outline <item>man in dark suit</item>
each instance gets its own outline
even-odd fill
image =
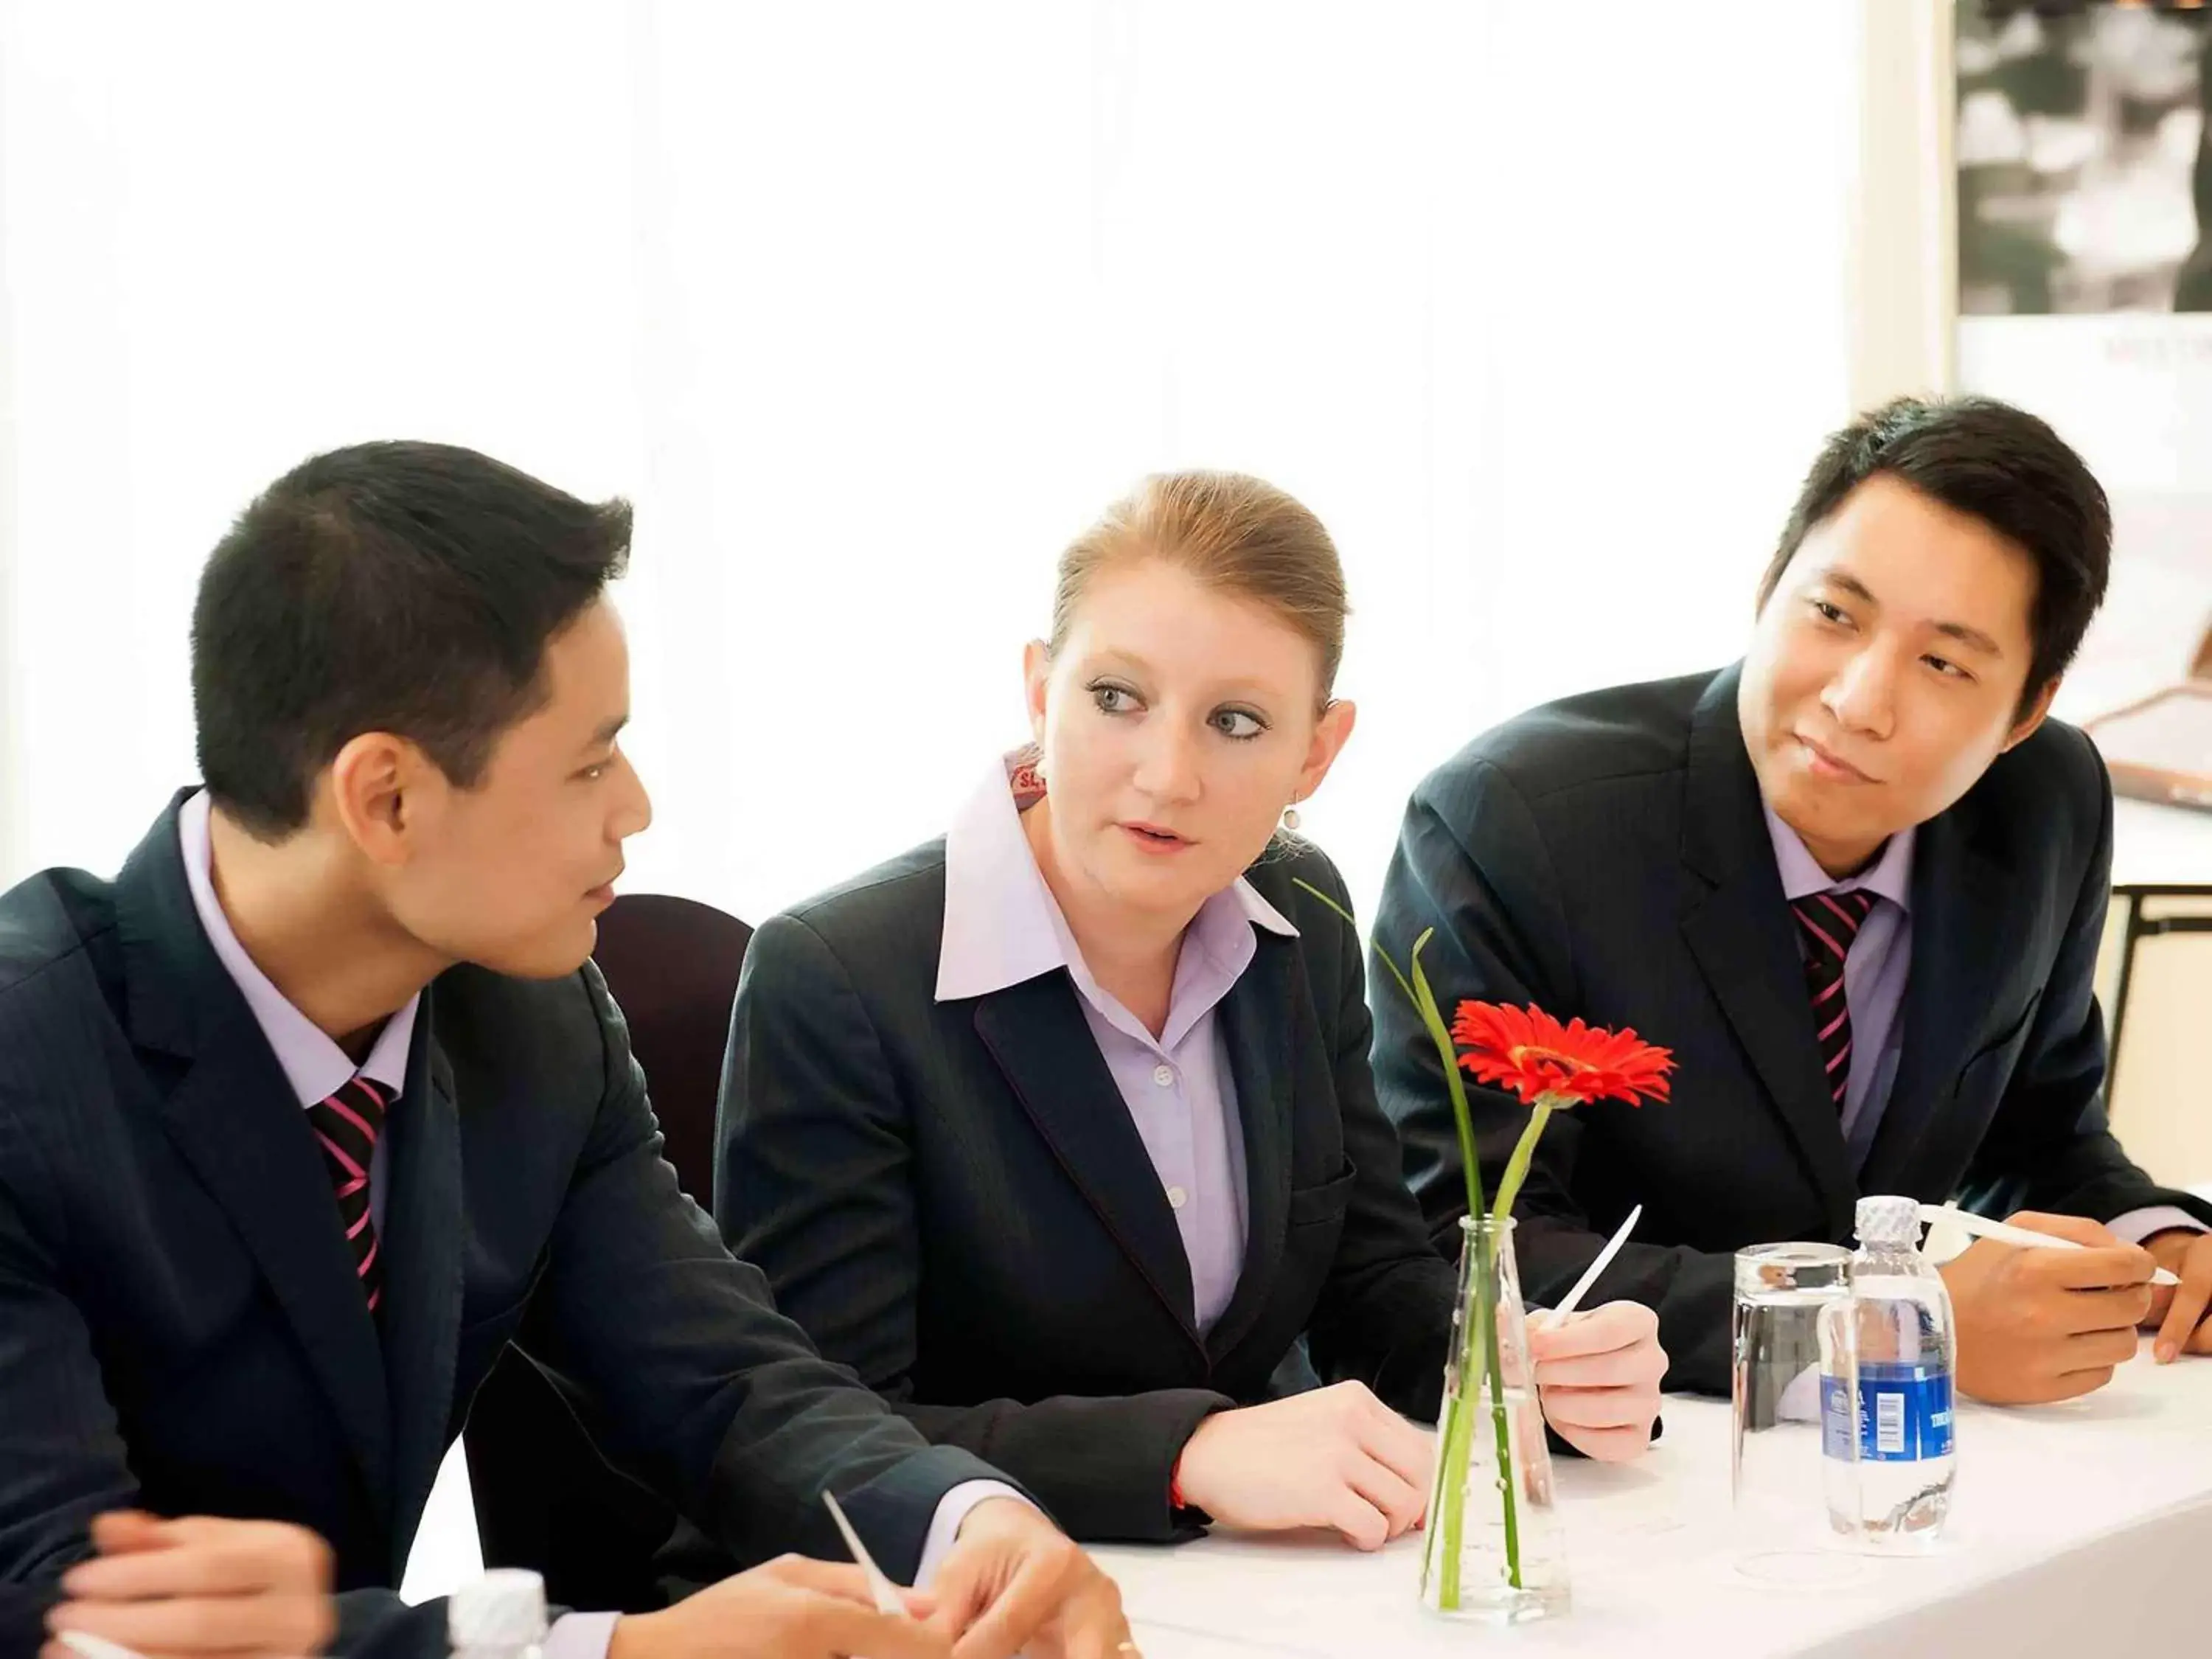
[[[311,459],[252,504],[208,563],[193,619],[193,684],[204,787],[171,803],[115,881],[48,871],[0,898],[0,1651],[27,1652],[38,1639],[24,1595],[62,1585],[50,1621],[161,1652],[307,1648],[332,1632],[339,1652],[444,1654],[443,1607],[404,1607],[394,1592],[434,1474],[490,1364],[527,1322],[542,1358],[592,1396],[619,1458],[740,1563],[791,1549],[842,1558],[820,1498],[834,1488],[890,1573],[934,1572],[939,1609],[928,1625],[875,1613],[854,1568],[784,1561],[735,1577],[663,1613],[564,1617],[549,1651],[561,1655],[878,1654],[1008,1653],[1025,1640],[1103,1657],[1127,1634],[1110,1583],[988,1465],[921,1437],[813,1349],[676,1185],[618,1013],[588,956],[629,837],[647,824],[648,802],[617,743],[629,706],[627,650],[604,586],[627,562],[629,509],[586,504],[468,450],[376,443]],[[165,1532],[119,1510],[200,1517]]]
[[[1747,656],[1724,672],[1598,692],[1536,710],[1476,739],[1415,791],[1376,919],[1377,943],[1397,952],[1433,927],[1424,963],[1441,999],[1522,1004],[1638,1032],[1677,1057],[1670,1104],[1582,1106],[1550,1124],[1519,1201],[1521,1264],[1533,1297],[1557,1295],[1636,1202],[1644,1217],[1598,1289],[1656,1307],[1674,1387],[1727,1391],[1733,1250],[1763,1241],[1847,1239],[1862,1192],[1964,1201],[2094,1245],[2081,1254],[1978,1243],[1944,1268],[1959,1316],[1960,1385],[1991,1401],[2054,1400],[2095,1389],[2136,1349],[2137,1322],[2163,1317],[2159,1353],[2212,1347],[2205,1204],[2152,1184],[2108,1132],[2101,1097],[2106,1054],[2092,983],[2106,906],[2112,825],[2110,784],[2087,738],[2045,715],[2106,583],[2111,521],[2103,493],[2077,457],[2039,420],[1986,399],[1893,403],[1838,433],[1814,464],[1765,578]],[[1463,1200],[1457,1147],[1433,1048],[1407,1009],[1377,999],[1376,1080],[1434,1234],[1448,1239]],[[1509,1096],[1470,1087],[1480,1156],[1492,1186],[1527,1115]],[[2179,1293],[2151,1291],[2154,1257],[2184,1273]]]

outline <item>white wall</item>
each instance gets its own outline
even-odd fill
[[[1734,653],[1772,533],[1819,436],[1846,414],[1845,243],[1858,148],[1853,6],[1735,0],[1694,8],[1218,3],[779,7],[391,4],[374,9],[22,0],[0,9],[0,484],[7,728],[0,878],[58,860],[112,868],[191,764],[184,625],[198,560],[254,488],[319,447],[401,434],[471,442],[578,491],[635,498],[636,755],[660,811],[634,857],[635,886],[690,891],[754,917],[934,831],[990,752],[1020,736],[1017,655],[1043,619],[1057,547],[1137,473],[1195,464],[1258,471],[1308,499],[1339,535],[1358,609],[1342,690],[1364,705],[1360,735],[1306,823],[1370,899],[1410,783],[1483,724],[1577,686],[1709,665]]]

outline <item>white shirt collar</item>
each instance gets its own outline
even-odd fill
[[[248,956],[230,925],[212,885],[210,797],[204,789],[187,800],[179,813],[179,832],[185,870],[196,910],[206,936],[249,1006],[303,1108],[321,1103],[358,1073],[382,1085],[396,1097],[404,1088],[420,992],[386,1021],[365,1060],[357,1068],[337,1043],[287,1000]]]
[[[1030,849],[1009,782],[1009,766],[1003,761],[995,764],[957,817],[945,838],[946,890],[936,1000],[942,1001],[985,995],[1060,968],[1081,967],[1072,936]],[[1221,926],[1222,914],[1285,937],[1297,937],[1297,929],[1241,876],[1231,887],[1209,897],[1191,925],[1205,937]]]

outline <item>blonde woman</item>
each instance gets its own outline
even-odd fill
[[[1318,520],[1290,496],[1249,477],[1194,472],[1150,479],[1062,556],[1050,636],[1025,653],[1031,748],[996,764],[948,834],[764,925],[753,941],[738,998],[723,1091],[717,1210],[732,1245],[769,1274],[779,1306],[935,1442],[974,1449],[1023,1482],[1078,1539],[1173,1539],[1209,1519],[1251,1529],[1327,1527],[1370,1549],[1419,1522],[1431,1454],[1421,1428],[1437,1412],[1455,1274],[1429,1243],[1370,1079],[1361,939],[1297,882],[1346,900],[1329,860],[1279,830],[1286,811],[1317,790],[1354,727],[1353,705],[1332,696],[1347,609],[1337,551]],[[1539,1382],[1556,1433],[1593,1457],[1632,1457],[1649,1443],[1665,1363],[1648,1310],[1615,1304],[1539,1334]]]

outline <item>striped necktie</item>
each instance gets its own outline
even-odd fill
[[[386,1121],[387,1104],[378,1085],[357,1074],[328,1097],[307,1109],[333,1184],[340,1218],[369,1310],[374,1315],[380,1305],[382,1273],[375,1229],[372,1217],[369,1176],[374,1148]]]
[[[1834,1106],[1840,1113],[1846,1101],[1852,1040],[1844,970],[1850,946],[1871,910],[1875,896],[1863,889],[1845,892],[1825,891],[1790,902],[1799,928],[1820,1054]]]

